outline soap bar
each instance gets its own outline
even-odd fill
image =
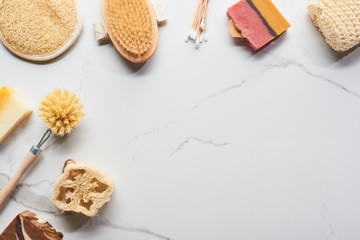
[[[255,50],[257,50],[281,34],[291,26],[286,19],[282,15],[273,3],[269,0],[241,0],[235,4],[228,9],[227,12],[228,17],[235,23],[235,27],[248,42],[251,47]]]
[[[11,87],[4,87],[0,89],[0,145],[10,133],[32,112],[31,108],[28,105]]]
[[[63,235],[61,232],[57,232],[50,223],[49,223],[44,219],[39,217],[34,213],[30,211],[26,210],[17,215],[0,236],[0,240],[54,240],[63,239]]]

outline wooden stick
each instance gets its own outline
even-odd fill
[[[200,4],[200,0],[198,0],[195,10],[194,14],[193,15],[190,25],[190,28],[192,28],[193,23],[196,16],[197,10],[198,9]]]
[[[207,29],[207,18],[209,9],[210,1],[211,0],[207,0],[206,3],[206,8],[204,16],[204,21],[205,27],[204,31],[208,30]]]
[[[27,154],[24,159],[18,170],[15,173],[10,179],[6,185],[1,189],[0,194],[0,210],[1,210],[16,188],[18,184],[23,176],[36,160],[40,151],[36,150],[37,151],[31,151],[34,149],[31,149]]]
[[[192,18],[190,26],[189,32],[191,32],[191,39],[196,40],[198,46],[198,39],[202,37],[200,36],[206,31],[207,27],[207,19],[209,7],[210,0],[198,0],[195,11]],[[194,34],[194,30],[196,33],[196,37],[192,34]],[[187,39],[189,39],[189,35],[188,34]]]

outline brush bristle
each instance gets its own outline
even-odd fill
[[[152,44],[153,28],[152,19],[147,0],[108,0],[108,7],[107,12],[110,30],[116,39],[124,49],[130,53],[138,56],[147,52],[150,48]]]
[[[80,116],[84,116],[84,112],[80,110],[84,107],[80,103],[80,99],[76,97],[75,93],[71,93],[67,90],[56,89],[51,93],[47,94],[47,96],[41,101],[41,105],[39,107],[39,115],[43,121],[47,123],[47,127],[56,135],[63,136],[71,132],[75,127],[79,125],[80,121]]]

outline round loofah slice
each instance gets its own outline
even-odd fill
[[[324,36],[327,43],[336,51],[346,51],[360,43],[360,4],[359,0],[309,0],[308,10],[310,15],[315,24],[320,30]]]
[[[57,57],[66,51],[76,40],[80,34],[82,25],[81,17],[77,0],[0,0],[0,39],[9,50],[16,55],[23,58],[34,61],[47,61]]]
[[[114,185],[113,179],[107,175],[100,169],[86,162],[76,162],[70,159],[65,162],[63,172],[56,182],[52,199],[53,203],[62,211],[71,211],[81,213],[91,217],[95,216],[103,205],[110,200],[110,197],[113,191]]]
[[[147,61],[154,53],[157,47],[158,39],[158,29],[156,17],[152,4],[149,0],[102,0],[102,8],[103,20],[109,36],[114,45],[121,55],[131,62],[140,63]]]

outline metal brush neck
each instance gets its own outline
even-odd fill
[[[44,134],[39,142],[36,146],[36,148],[40,150],[41,146],[48,140],[52,133],[52,132],[49,128]]]
[[[41,149],[36,146],[32,146],[30,150],[30,151],[33,155],[37,156],[41,153]]]

